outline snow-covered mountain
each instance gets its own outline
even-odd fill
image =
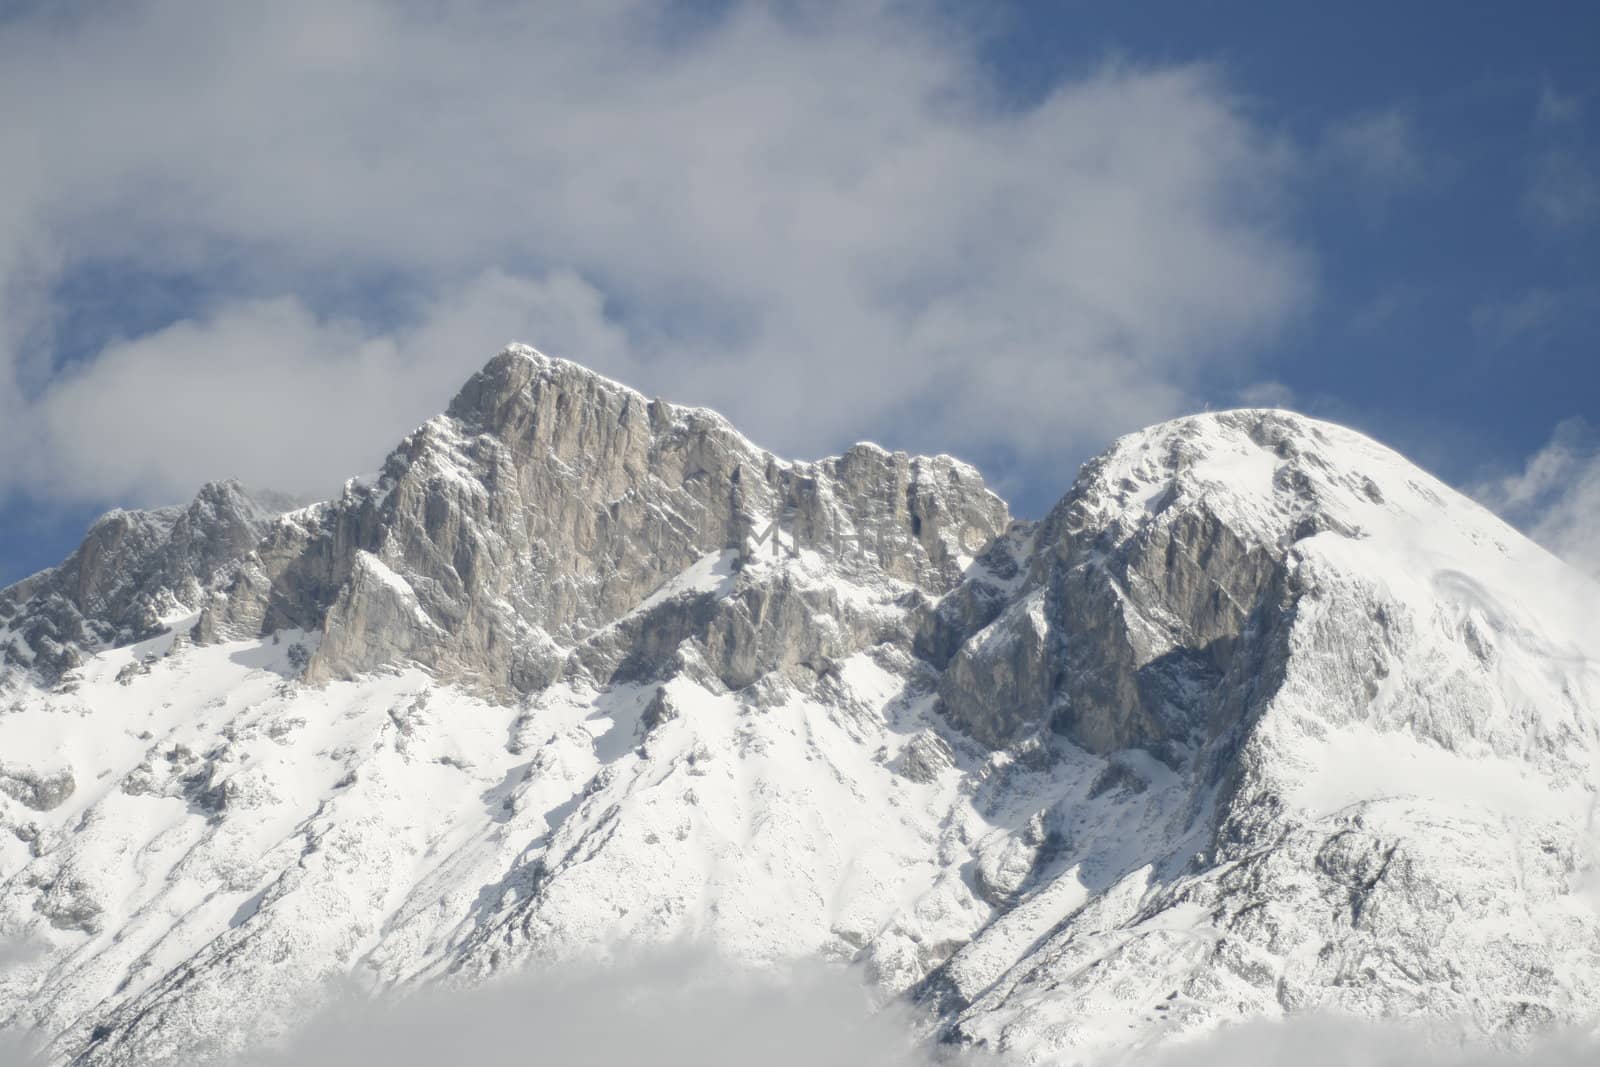
[[[340,499],[287,511],[230,483],[208,486],[189,508],[107,515],[63,565],[0,593],[0,936],[33,946],[0,973],[0,1024],[38,1029],[54,1061],[87,1064],[193,1063],[286,1031],[324,979],[345,975],[389,991],[691,937],[753,963],[818,956],[858,966],[882,996],[914,1003],[933,1042],[979,1045],[1026,1062],[1091,1062],[1233,1018],[1311,1011],[1458,1018],[1497,1038],[1600,1016],[1600,886],[1594,818],[1600,780],[1600,588],[1396,454],[1346,429],[1279,411],[1243,410],[1179,419],[1124,438],[1092,462],[1044,521],[1018,523],[970,466],[863,446],[813,464],[773,458],[712,413],[651,400],[575,365],[513,346]]]

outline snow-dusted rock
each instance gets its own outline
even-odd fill
[[[60,565],[0,591],[0,663],[31,668],[49,682],[80,664],[85,654],[148,637],[162,630],[161,619],[194,607],[216,574],[254,547],[271,519],[290,504],[272,493],[251,493],[232,480],[207,484],[188,506],[147,511],[112,510],[93,524],[79,549]]]
[[[937,594],[960,580],[962,544],[985,545],[1008,521],[1005,507],[973,470],[946,457],[911,457],[861,445],[839,458],[812,464],[785,463],[754,447],[715,413],[654,401],[571,363],[514,347],[494,359],[465,385],[448,410],[402,442],[372,486],[351,485],[341,500],[286,517],[239,567],[199,620],[202,638],[257,636],[287,625],[320,629],[324,636],[307,672],[311,681],[345,677],[404,660],[425,665],[443,680],[461,681],[502,697],[538,690],[564,674],[574,647],[638,610],[647,599],[712,552],[763,554],[753,540],[776,518],[783,554],[803,543],[847,575],[895,580]]]
[[[817,956],[860,965],[882,993],[920,1005],[930,1039],[981,1044],[1027,1062],[1078,1062],[1235,1017],[1305,1011],[1460,1017],[1492,1038],[1595,1017],[1600,971],[1594,830],[1600,685],[1595,586],[1397,455],[1348,430],[1281,412],[1240,410],[1177,420],[1117,441],[1041,523],[1015,523],[970,467],[863,446],[812,464],[762,453],[714,414],[653,401],[574,365],[518,347],[503,352],[391,455],[378,479],[276,518],[216,488],[209,506],[104,519],[68,563],[0,594],[0,889],[0,935],[39,941],[43,950],[0,974],[0,1020],[41,1029],[56,1060],[95,1064],[185,1063],[289,1028],[324,978],[351,974],[383,991],[474,980],[514,967],[695,936],[751,961]]]

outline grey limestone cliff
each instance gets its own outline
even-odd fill
[[[730,677],[755,677],[757,660],[802,662],[844,647],[811,634],[804,649],[779,650],[789,639],[767,621],[789,619],[790,634],[820,609],[843,619],[847,630],[873,631],[844,605],[795,600],[783,583],[750,589],[733,612],[696,621],[673,605],[622,625],[634,647],[619,649],[616,625],[666,583],[709,554],[815,553],[841,572],[936,597],[959,583],[968,556],[1008,526],[1007,510],[973,468],[947,457],[914,457],[864,444],[814,464],[783,461],[753,445],[714,413],[653,400],[574,364],[513,345],[467,382],[443,415],[421,426],[392,452],[375,482],[349,484],[340,498],[271,518],[228,482],[207,488],[189,509],[108,514],[64,566],[6,590],[17,658],[62,672],[83,649],[148,637],[177,606],[202,607],[194,636],[204,642],[300,629],[317,637],[305,677],[315,682],[409,662],[504,697],[537,689],[572,669],[641,671],[665,633],[700,636],[720,653]]]
[[[114,510],[93,523],[80,547],[58,566],[35,575],[0,592],[0,661],[34,669],[52,681],[79,664],[86,653],[135,641],[160,632],[163,618],[199,605],[209,584],[224,570],[252,549],[288,502],[270,493],[252,493],[233,480],[208,483],[188,506],[142,511]]]

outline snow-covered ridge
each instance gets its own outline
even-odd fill
[[[1590,622],[1596,586],[1388,449],[1343,428],[1282,412],[1243,409],[1178,419],[1116,441],[1041,523],[1015,523],[970,466],[863,446],[815,464],[779,461],[709,413],[662,404],[583,369],[518,346],[493,359],[442,415],[406,437],[371,484],[352,483],[339,499],[275,516],[222,487],[178,516],[112,518],[65,565],[0,594],[0,926],[38,951],[0,976],[0,1022],[37,1027],[59,1063],[188,1063],[288,1028],[324,978],[354,974],[381,993],[687,936],[754,962],[817,956],[858,966],[881,994],[916,1004],[928,1035],[1039,1063],[1094,1061],[1238,1017],[1312,1011],[1457,1018],[1496,1041],[1558,1023],[1595,1024],[1600,985],[1594,813],[1600,789],[1600,640]]]

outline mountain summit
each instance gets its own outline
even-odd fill
[[[185,1064],[283,1033],[323,980],[354,974],[379,990],[480,979],[515,968],[693,937],[754,962],[820,957],[858,966],[881,995],[914,1004],[930,1038],[1042,1062],[1082,1062],[1237,1018],[1313,1011],[1465,1019],[1485,1037],[1513,1039],[1552,1023],[1593,1022],[1600,999],[1600,921],[1593,825],[1600,774],[1600,589],[1479,507],[1380,445],[1344,428],[1276,410],[1238,410],[1179,419],[1121,439],[1090,464],[1042,522],[1017,522],[969,465],[862,446],[811,464],[772,457],[714,413],[657,402],[573,364],[514,345],[468,381],[446,411],[400,442],[375,480],[349,483],[338,499],[293,509],[219,482],[183,509],[107,515],[66,562],[0,593],[0,933],[37,948],[0,975],[0,1022],[44,1034],[53,1063]]]

